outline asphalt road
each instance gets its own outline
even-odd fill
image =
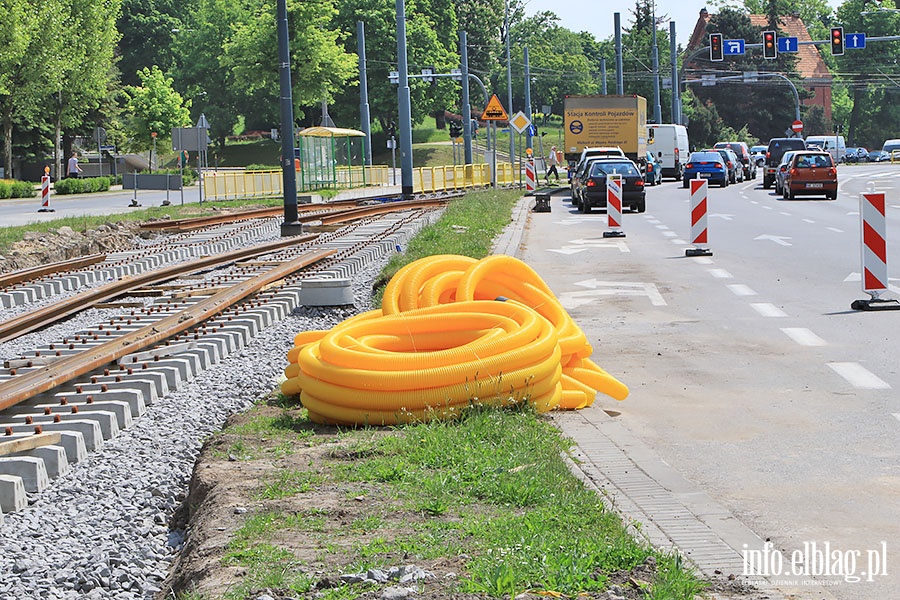
[[[136,197],[138,203],[144,207],[161,205],[167,199],[173,204],[180,204],[182,200],[182,190],[162,191],[138,190],[136,195],[134,190],[114,190],[90,194],[68,195],[56,195],[51,192],[49,203],[52,212],[40,212],[42,201],[40,194],[33,198],[0,200],[0,222],[4,226],[18,226],[45,222],[66,217],[97,216],[127,212],[141,208],[130,206]],[[199,186],[195,185],[183,189],[183,203],[199,203]]]
[[[709,257],[685,257],[690,237],[690,193],[673,181],[647,190],[647,213],[623,215],[624,239],[603,239],[608,224],[605,210],[580,215],[565,198],[553,197],[551,213],[531,213],[520,256],[543,276],[594,344],[594,361],[630,386],[631,396],[623,402],[597,401],[665,461],[728,509],[763,540],[771,540],[787,565],[795,552],[808,558],[828,545],[831,574],[821,577],[834,597],[847,600],[896,597],[900,586],[900,371],[896,354],[900,337],[900,311],[866,312],[850,309],[852,301],[869,297],[861,291],[859,192],[871,188],[887,193],[888,269],[900,262],[900,165],[840,166],[838,200],[808,199],[785,201],[757,181],[708,190]],[[893,277],[887,297],[900,298],[900,288]]]

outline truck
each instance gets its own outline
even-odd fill
[[[585,148],[598,147],[620,147],[627,157],[639,164],[646,162],[647,142],[647,103],[645,98],[637,95],[567,95],[564,100],[564,153],[566,160],[574,162],[578,160]]]

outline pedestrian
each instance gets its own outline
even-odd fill
[[[73,152],[71,157],[68,159],[67,168],[67,178],[78,178],[83,171],[78,163],[77,152]]]
[[[546,181],[549,185],[551,174],[554,175],[557,183],[559,182],[559,176],[557,167],[560,163],[559,156],[555,146],[551,146],[549,155],[546,159],[546,163],[548,166],[545,177],[546,177]]]

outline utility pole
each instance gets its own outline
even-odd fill
[[[292,93],[290,67],[290,59],[286,0],[277,0],[277,27],[280,85],[280,110],[282,134],[282,173],[284,197],[284,221],[281,226],[282,235],[297,235],[302,233],[302,226],[298,220],[296,173],[294,167],[294,127],[292,105]]]
[[[462,109],[464,148],[464,164],[473,164],[472,147],[471,112],[471,107],[469,89],[469,80],[467,46],[467,34],[465,30],[459,31],[462,81]]]
[[[672,83],[671,118],[671,123],[681,123],[680,92],[680,83],[678,79],[677,53],[676,34],[676,25],[674,20],[669,22],[671,78]]]
[[[651,57],[652,61],[654,99],[654,119],[657,124],[662,123],[660,95],[659,74],[659,61],[657,39],[657,26],[655,12],[655,0],[652,2],[652,53]]]
[[[624,94],[623,67],[622,44],[621,30],[620,13],[616,12],[614,15],[614,31],[615,41],[616,63],[616,92],[618,96]]]
[[[398,93],[401,163],[401,192],[404,198],[408,199],[413,196],[413,172],[412,149],[411,112],[411,101],[408,74],[408,65],[406,41],[406,31],[405,0],[396,0],[396,18],[399,80]]]
[[[525,113],[529,120],[531,120],[533,114],[532,110],[531,97],[530,72],[529,57],[528,47],[524,45],[524,57],[525,79],[524,92],[525,90]],[[533,148],[533,142],[531,130],[531,126],[528,127],[526,135],[526,148]]]
[[[507,79],[508,103],[507,114],[513,114],[512,107],[513,100],[512,93],[511,68],[510,53],[510,35],[509,12],[509,0],[507,0],[506,5],[505,21],[506,47]],[[509,128],[509,149],[510,163],[515,165],[515,143],[511,125]]]
[[[364,144],[364,157],[365,165],[372,166],[372,156],[370,122],[370,115],[368,99],[366,59],[365,50],[365,34],[363,21],[357,21],[357,28],[358,47],[360,82],[360,115],[362,131],[365,135],[363,142]]]

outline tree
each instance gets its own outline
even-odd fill
[[[137,74],[142,85],[126,87],[127,109],[131,115],[130,132],[132,136],[132,147],[145,150],[151,146],[154,132],[161,139],[168,139],[172,128],[187,126],[190,122],[190,102],[185,103],[179,93],[173,89],[173,80],[165,75],[157,66],[140,69]]]
[[[13,141],[13,131],[15,124],[26,125],[40,119],[42,101],[47,89],[57,90],[62,85],[61,74],[47,67],[55,64],[55,56],[62,51],[56,44],[65,38],[60,36],[59,21],[55,16],[63,11],[62,0],[48,0],[33,5],[29,0],[6,0],[0,33],[0,123],[3,133],[4,167],[8,177],[12,175]]]
[[[333,25],[336,12],[334,0],[292,0],[287,2],[290,44],[293,100],[296,114],[302,118],[303,108],[315,105],[324,100],[330,102],[335,94],[346,86],[356,72],[356,61],[354,56],[345,51],[343,44],[346,34]],[[231,71],[233,92],[238,97],[248,121],[278,122],[279,74],[277,55],[277,35],[275,19],[275,2],[271,0],[258,0],[258,4],[245,21],[233,24],[231,36],[225,41],[220,61],[221,67]]]
[[[121,35],[118,48],[121,58],[119,65],[122,75],[122,82],[126,85],[139,85],[138,70],[156,65],[166,73],[175,65],[175,57],[173,40],[184,30],[184,22],[194,3],[188,0],[120,0],[122,8],[117,27]]]

